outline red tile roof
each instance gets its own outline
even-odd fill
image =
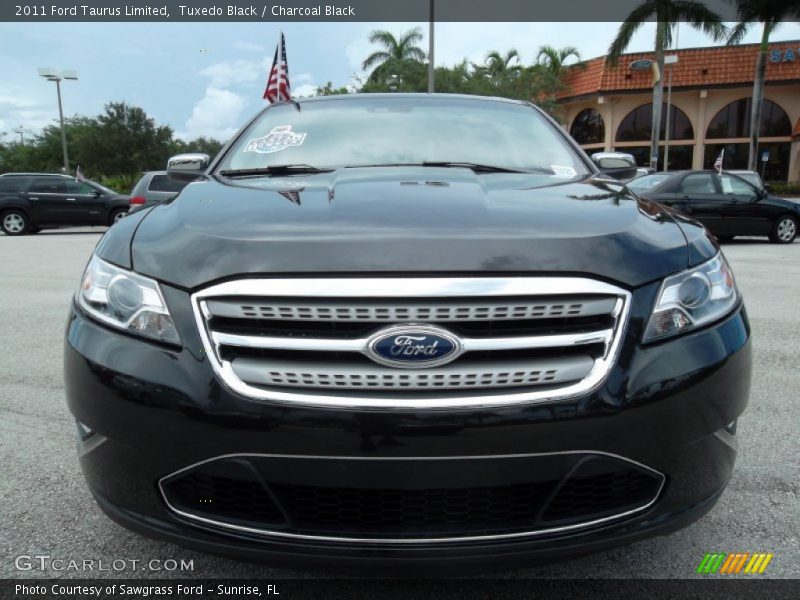
[[[672,80],[673,88],[752,84],[758,49],[757,43],[747,45],[695,48],[667,52],[680,56],[677,65],[667,66],[664,76],[673,68]],[[654,59],[653,51],[620,56],[616,67],[612,67],[603,56],[585,61],[586,68],[574,66],[568,70],[564,81],[568,88],[557,96],[562,100],[587,95],[631,91],[644,91],[650,89],[652,84],[652,74],[650,70],[634,71],[630,69],[631,62],[640,59]],[[800,82],[800,41],[770,43],[770,51],[780,51],[781,62],[773,62],[767,57],[767,82]],[[791,49],[795,60],[783,60],[786,51]]]

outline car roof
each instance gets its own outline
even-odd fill
[[[72,179],[75,177],[59,173],[30,172],[29,173],[13,172],[11,173],[7,173],[0,175],[0,177],[13,176],[47,176],[60,177]]]
[[[372,99],[386,99],[409,98],[422,99],[434,102],[438,100],[455,99],[459,99],[477,102],[497,102],[529,106],[531,103],[527,101],[493,96],[484,96],[464,94],[428,93],[354,93],[352,94],[338,94],[327,96],[316,96],[305,98],[298,98],[297,103],[340,101]]]

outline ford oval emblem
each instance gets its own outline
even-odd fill
[[[368,340],[366,352],[371,359],[380,364],[401,368],[424,368],[442,365],[456,359],[461,352],[462,348],[458,338],[445,330],[436,327],[423,325],[410,325],[406,326],[396,326],[384,329],[376,333]]]

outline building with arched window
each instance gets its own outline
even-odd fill
[[[668,53],[678,55],[678,63],[664,67],[665,90],[660,139],[659,169],[663,169],[666,156],[669,170],[711,168],[720,151],[725,148],[725,169],[742,169],[747,167],[749,147],[751,97],[758,44],[686,49]],[[585,68],[570,68],[565,79],[566,89],[558,98],[563,107],[568,131],[588,152],[616,150],[633,154],[641,166],[648,166],[652,116],[652,71],[631,68],[635,61],[654,58],[651,52],[623,55],[614,67],[603,56],[585,62]],[[769,57],[759,136],[759,170],[771,181],[800,181],[800,41],[771,43]],[[670,68],[672,72],[671,106],[666,105]]]

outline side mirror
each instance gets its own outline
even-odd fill
[[[174,156],[169,159],[167,165],[167,174],[170,179],[177,182],[190,182],[204,176],[210,162],[210,158],[207,154],[199,153],[187,153]]]
[[[102,195],[100,191],[98,190],[93,190],[89,195],[94,198],[97,198],[101,196]]]
[[[637,166],[634,158],[631,154],[613,152],[615,153],[596,153],[591,156],[592,160],[602,173],[622,181],[626,181],[637,177]]]
[[[764,184],[763,191],[767,193],[773,193],[773,190],[770,184]]]

